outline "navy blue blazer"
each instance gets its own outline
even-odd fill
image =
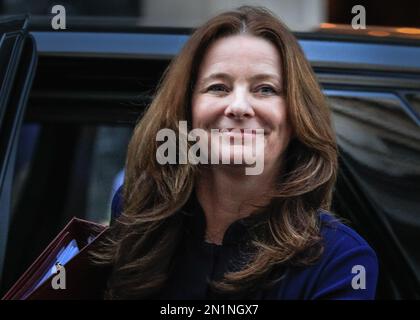
[[[261,288],[247,294],[222,296],[213,292],[209,285],[209,280],[218,280],[228,271],[233,270],[236,261],[240,261],[243,251],[242,245],[246,242],[248,218],[239,220],[230,225],[224,236],[222,245],[211,244],[204,241],[205,227],[204,212],[194,195],[183,210],[188,218],[185,227],[183,240],[175,257],[174,266],[166,285],[156,298],[161,299],[283,299],[291,300],[302,299],[375,299],[378,270],[378,264],[376,254],[363,238],[352,229],[343,224],[326,211],[320,211],[321,232],[324,246],[323,253],[319,260],[313,265],[301,267],[279,267],[279,276],[277,282],[269,288]],[[117,217],[121,211],[120,189],[114,198],[112,207],[113,217]]]

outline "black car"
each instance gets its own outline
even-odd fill
[[[189,37],[191,29],[138,28],[123,30],[60,31],[28,29],[26,19],[13,17],[0,22],[0,282],[3,293],[10,287],[60,230],[73,216],[104,223],[109,222],[112,195],[121,182],[127,146],[132,129],[151,99],[162,73]],[[377,297],[381,299],[420,299],[420,214],[420,38],[410,40],[354,34],[308,33],[297,36],[318,77],[331,106],[340,150],[340,170],[333,201],[333,211],[359,232],[377,252],[380,262],[380,276]]]

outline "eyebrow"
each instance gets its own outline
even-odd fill
[[[221,72],[217,73],[214,73],[202,79],[199,83],[200,86],[211,81],[216,79],[231,80],[232,78],[229,74]],[[279,76],[275,74],[269,73],[261,73],[248,78],[250,80],[273,80],[278,81],[281,85],[281,80]]]

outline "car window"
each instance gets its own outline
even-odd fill
[[[131,132],[131,126],[90,125],[86,124],[82,125],[66,124],[59,128],[38,123],[26,123],[22,128],[16,164],[13,198],[13,211],[24,210],[22,204],[25,200],[25,195],[31,195],[38,187],[35,181],[31,180],[37,177],[43,177],[38,184],[55,184],[56,191],[51,196],[62,198],[63,203],[69,204],[72,215],[108,225],[110,216],[110,202],[116,185],[121,183],[121,172],[124,166],[126,150]],[[65,162],[60,152],[65,148],[59,147],[54,153],[54,146],[60,144],[59,139],[53,141],[45,136],[47,131],[50,135],[53,131],[67,143],[68,149],[75,151],[70,162]],[[61,181],[49,175],[49,171],[61,171],[60,165],[53,169],[52,162],[62,163]],[[43,158],[48,149],[52,155],[47,158]],[[45,160],[49,165],[41,165],[40,158]],[[44,199],[48,199],[48,195],[44,195]],[[79,205],[71,203],[78,201]],[[57,211],[57,215],[64,214]],[[50,144],[50,150],[46,144]],[[51,189],[51,185],[47,189]]]
[[[369,224],[380,224],[393,239],[385,246],[381,243],[382,250],[389,250],[393,244],[397,247],[401,257],[414,275],[420,281],[420,253],[416,245],[420,240],[420,213],[418,199],[420,192],[420,140],[419,95],[413,94],[406,100],[393,93],[334,90],[326,90],[328,100],[333,112],[333,119],[342,160],[355,182],[356,188],[360,188],[361,196],[366,199],[368,206],[373,209],[365,214],[372,215],[377,214],[378,220],[370,220]],[[399,264],[398,257],[393,256],[394,260]],[[376,236],[371,230],[370,238]],[[343,212],[351,208],[342,207]],[[351,201],[345,205],[351,207]]]

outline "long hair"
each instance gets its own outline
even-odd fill
[[[212,18],[193,33],[179,54],[171,62],[159,83],[153,100],[136,127],[128,147],[123,192],[123,210],[121,216],[110,228],[110,236],[93,255],[95,263],[112,266],[106,298],[146,298],[158,293],[168,279],[172,262],[182,236],[184,216],[180,213],[194,190],[194,182],[200,171],[197,165],[187,164],[161,165],[156,162],[156,151],[159,146],[156,140],[157,132],[164,127],[178,132],[178,124],[182,119],[191,124],[191,99],[200,64],[206,51],[213,42],[220,38],[243,33],[266,39],[277,48],[281,58],[284,81],[283,85],[288,115],[294,134],[285,152],[284,167],[278,176],[276,188],[268,196],[271,200],[264,210],[269,213],[250,244],[250,250],[253,254],[249,262],[238,270],[225,274],[223,279],[212,285],[215,289],[228,293],[251,290],[268,277],[278,265],[307,265],[317,261],[323,250],[318,214],[320,209],[329,210],[333,186],[336,178],[337,162],[337,148],[330,118],[330,112],[315,76],[295,37],[281,21],[264,7],[243,6],[235,10],[222,13]]]

